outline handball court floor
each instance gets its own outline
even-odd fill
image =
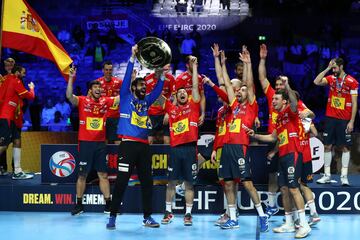
[[[254,215],[240,215],[239,220],[240,229],[223,230],[213,225],[219,215],[199,214],[193,214],[193,226],[189,227],[183,226],[183,214],[175,214],[175,219],[170,225],[162,225],[157,229],[142,227],[142,214],[125,214],[117,216],[117,221],[116,230],[107,230],[105,226],[108,220],[108,215],[103,213],[95,212],[85,212],[78,216],[71,216],[69,212],[39,212],[4,211],[0,211],[0,229],[1,231],[0,240],[4,239],[21,240],[19,239],[34,240],[106,240],[151,240],[155,239],[168,240],[209,240],[214,239],[218,240],[287,239],[294,239],[294,233],[273,233],[271,229],[282,224],[283,220],[283,216],[279,214],[269,219],[270,229],[267,233],[260,233],[258,227],[258,218]],[[311,233],[306,239],[338,240],[349,239],[353,240],[360,239],[360,214],[320,214],[321,222],[314,226]],[[7,177],[0,178],[0,187],[12,185],[13,188],[25,185],[32,185],[36,186],[40,184],[40,177],[36,176],[34,179],[27,181],[14,181]],[[353,175],[349,177],[355,192],[360,192],[360,175]],[[334,185],[319,185],[314,183],[311,187],[318,188],[324,188],[325,191],[332,187],[338,187],[339,183],[334,183]],[[160,222],[163,214],[153,214],[154,219]],[[1,194],[0,198],[6,198],[6,194]],[[335,176],[338,181],[339,176]],[[316,180],[320,176],[316,176]]]
[[[239,221],[240,229],[223,230],[213,225],[217,217],[216,215],[193,215],[193,226],[187,227],[183,226],[182,215],[176,215],[174,221],[168,225],[163,225],[159,228],[146,228],[141,225],[142,214],[126,214],[118,216],[116,230],[106,230],[105,225],[109,215],[98,213],[85,213],[74,217],[66,212],[0,212],[0,228],[2,229],[1,239],[10,239],[15,240],[19,239],[34,240],[44,239],[59,240],[76,239],[80,240],[84,239],[89,240],[95,239],[100,240],[130,240],[137,239],[142,240],[159,239],[164,240],[217,239],[236,240],[259,239],[294,239],[294,233],[288,233],[276,234],[271,231],[264,233],[260,233],[257,227],[257,216],[240,216]],[[339,240],[346,239],[359,239],[360,235],[360,216],[352,214],[344,215],[321,215],[321,222],[316,225],[307,239],[324,239],[328,240],[335,239]],[[275,227],[282,223],[283,216],[273,216],[270,220],[270,228]],[[162,215],[158,214],[152,215],[157,221],[161,220]]]

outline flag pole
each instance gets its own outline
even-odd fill
[[[0,59],[1,61],[2,53],[2,35],[3,27],[4,11],[4,4],[5,0],[2,0],[1,9],[1,21],[0,25],[1,23],[0,28]]]

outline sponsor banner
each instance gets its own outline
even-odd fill
[[[315,173],[321,169],[323,167],[324,163],[324,146],[322,142],[317,138],[315,137],[311,137],[310,139],[310,143],[312,160],[312,164],[313,172]]]
[[[77,145],[73,144],[60,145],[50,144],[41,144],[41,177],[42,183],[75,183],[77,178],[78,173],[79,155],[77,149]],[[212,149],[212,145],[211,138],[207,137],[201,138],[205,145],[198,145],[198,151],[203,157],[206,160],[200,164],[197,180],[197,184],[214,184],[218,181],[217,172],[217,164],[213,164],[210,160]],[[153,174],[157,184],[164,184],[167,178],[167,174],[168,162],[170,158],[169,154],[170,150],[170,146],[166,145],[150,145]],[[251,167],[253,176],[252,177],[254,183],[258,184],[267,183],[266,160],[267,145],[258,145],[250,148]],[[117,173],[117,161],[118,157],[117,152],[117,145],[107,145],[107,162],[109,174],[115,177]],[[131,185],[139,183],[136,177],[130,184]],[[135,170],[133,174],[137,174]]]
[[[75,185],[62,185],[52,186],[48,185],[8,186],[2,186],[0,189],[1,196],[8,196],[5,198],[0,198],[0,211],[71,211],[76,200]],[[313,188],[317,210],[321,214],[360,214],[360,188],[322,187],[320,188]],[[222,188],[219,186],[195,186],[193,212],[196,213],[202,213],[217,214],[222,212],[224,208],[224,197]],[[140,186],[129,186],[125,194],[123,203],[121,207],[121,212],[128,213],[142,213],[141,194],[141,190]],[[85,211],[92,212],[103,212],[105,203],[103,196],[98,187],[90,185],[85,192],[83,200]],[[256,210],[253,203],[245,189],[241,187],[238,192],[238,205],[240,209],[240,214],[256,214]],[[153,207],[154,213],[163,213],[165,208],[165,186],[155,186],[153,194]],[[185,209],[185,205],[184,198],[177,195],[173,204],[174,213],[183,213]],[[261,199],[265,204],[268,199],[265,185],[256,186]],[[277,196],[278,205],[282,210],[280,192]]]
[[[183,34],[192,31],[195,26],[198,32],[202,33],[207,32],[211,32],[221,30],[225,30],[229,28],[233,27],[239,24],[243,19],[239,16],[226,16],[226,21],[224,21],[224,16],[217,16],[197,17],[193,17],[187,16],[189,17],[165,17],[159,18],[153,17],[151,22],[157,27],[157,31],[162,31],[167,28],[169,31],[176,32],[179,28]]]
[[[128,30],[129,25],[128,16],[125,14],[118,14],[120,15],[115,15],[104,17],[89,17],[89,18],[86,23],[86,28],[89,30],[95,29],[102,30],[108,30],[112,28],[116,30]]]

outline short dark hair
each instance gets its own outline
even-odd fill
[[[101,85],[101,83],[97,80],[93,80],[89,82],[88,82],[87,86],[88,88],[89,91],[91,89],[93,85]]]
[[[102,65],[102,69],[103,67],[104,69],[105,65],[113,65],[112,61],[108,60],[106,61],[104,61]]]
[[[131,89],[134,85],[135,88],[137,86],[138,82],[143,81],[145,81],[145,79],[141,77],[137,77],[132,81],[131,85]]]
[[[239,66],[243,67],[244,65],[242,61],[240,61],[235,64],[235,68],[236,70]]]
[[[275,92],[275,94],[280,95],[282,96],[283,100],[289,101],[287,100],[289,100],[289,96],[287,92],[284,90],[279,90]]]
[[[21,66],[16,64],[16,66],[15,64],[11,71],[12,74],[15,74],[17,72],[21,72],[23,68],[24,69],[25,68]]]
[[[338,57],[339,58],[335,58],[335,60],[334,60],[337,65],[339,66],[344,65],[344,60],[342,58]]]

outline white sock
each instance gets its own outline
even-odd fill
[[[295,208],[294,207],[292,213],[294,220],[299,219],[299,217],[298,210]]]
[[[342,163],[341,176],[347,176],[348,174],[348,169],[350,158],[350,152],[343,152],[341,157]]]
[[[193,205],[194,204],[186,204],[186,213],[184,214],[189,214],[187,213],[191,214],[192,209]]]
[[[314,200],[309,200],[307,203],[308,207],[309,205],[310,210],[310,214],[312,215],[316,213],[317,213],[316,208],[316,206]]]
[[[325,152],[324,155],[324,169],[325,175],[326,175],[330,176],[331,174],[330,168],[332,159],[332,153],[331,151],[329,152]]]
[[[305,211],[305,209],[300,209],[302,210],[297,211],[299,216],[300,221],[300,225],[302,226],[306,226],[308,224],[306,220]]]
[[[18,148],[14,147],[13,150],[14,167],[14,171],[16,174],[22,171],[21,166],[21,148]]]
[[[276,205],[276,196],[277,194],[272,192],[268,192],[268,198],[269,206],[271,207],[275,207]]]
[[[294,223],[293,217],[292,216],[292,212],[285,212],[285,223],[288,225],[293,225]]]
[[[257,211],[259,216],[262,217],[260,216],[265,216],[264,211],[263,213],[263,209],[260,202],[257,206],[256,204],[255,207]]]
[[[172,202],[166,202],[166,211],[171,212],[172,212]]]
[[[236,205],[228,205],[230,215],[230,219],[235,221],[237,220],[236,215]]]

